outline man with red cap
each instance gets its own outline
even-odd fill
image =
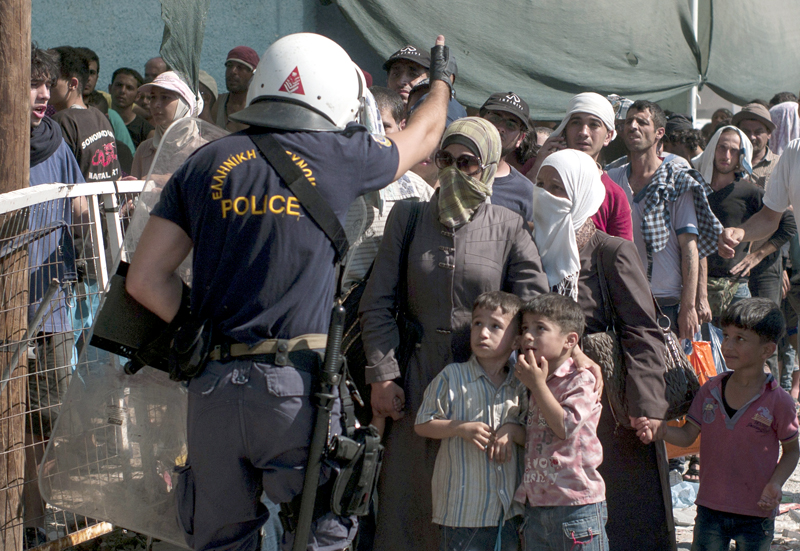
[[[233,132],[245,129],[247,125],[230,120],[229,116],[245,108],[247,96],[248,87],[259,61],[259,57],[255,50],[246,46],[238,46],[229,51],[225,64],[225,79],[228,92],[220,95],[212,109],[211,116],[217,126]]]

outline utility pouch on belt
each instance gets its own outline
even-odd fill
[[[378,474],[382,463],[383,449],[380,436],[376,428],[371,426],[356,428],[352,436],[338,435],[332,439],[329,449],[329,458],[340,465],[341,469],[336,476],[332,490],[331,501],[331,509],[333,513],[342,516],[356,515],[363,516],[369,514],[370,502],[377,488]]]
[[[347,386],[348,372],[345,360],[342,366],[342,375],[339,386],[343,417],[345,422],[345,433],[333,437],[328,444],[327,459],[339,467],[334,480],[331,495],[331,511],[338,515],[345,516],[353,515],[362,516],[369,514],[370,503],[377,489],[378,476],[383,458],[383,448],[380,435],[375,427],[371,425],[356,428],[355,423],[356,419],[352,395]]]

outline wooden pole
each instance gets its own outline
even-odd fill
[[[30,80],[31,0],[0,0],[0,72],[3,76],[0,80],[0,194],[27,187],[29,183],[30,102],[28,93]],[[11,551],[22,550],[24,534],[22,523],[22,497],[25,474],[24,427],[27,384],[27,354],[22,354],[12,379],[0,397],[0,548]],[[24,339],[27,330],[28,282],[28,267],[27,252],[23,249],[0,258],[0,344],[14,344]],[[7,243],[19,230],[27,227],[25,213],[10,213],[0,218],[0,243]],[[0,367],[6,368],[16,346],[3,346],[0,355]]]

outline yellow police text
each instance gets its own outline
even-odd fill
[[[217,200],[222,199],[222,191],[226,177],[233,168],[246,161],[258,158],[254,149],[233,154],[228,157],[218,168],[213,177],[213,182],[211,186],[212,194],[212,199]]]
[[[252,195],[248,197],[242,196],[231,199],[223,199],[220,203],[222,211],[222,218],[224,219],[230,214],[242,216],[249,214],[254,215],[262,215],[268,212],[275,214],[281,214],[298,217],[301,215],[300,208],[300,204],[297,198],[293,196],[285,197],[280,195],[266,196],[259,198]]]

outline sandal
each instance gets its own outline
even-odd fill
[[[683,480],[689,482],[698,483],[700,473],[699,469],[700,465],[698,456],[691,456],[687,470],[683,476]]]

